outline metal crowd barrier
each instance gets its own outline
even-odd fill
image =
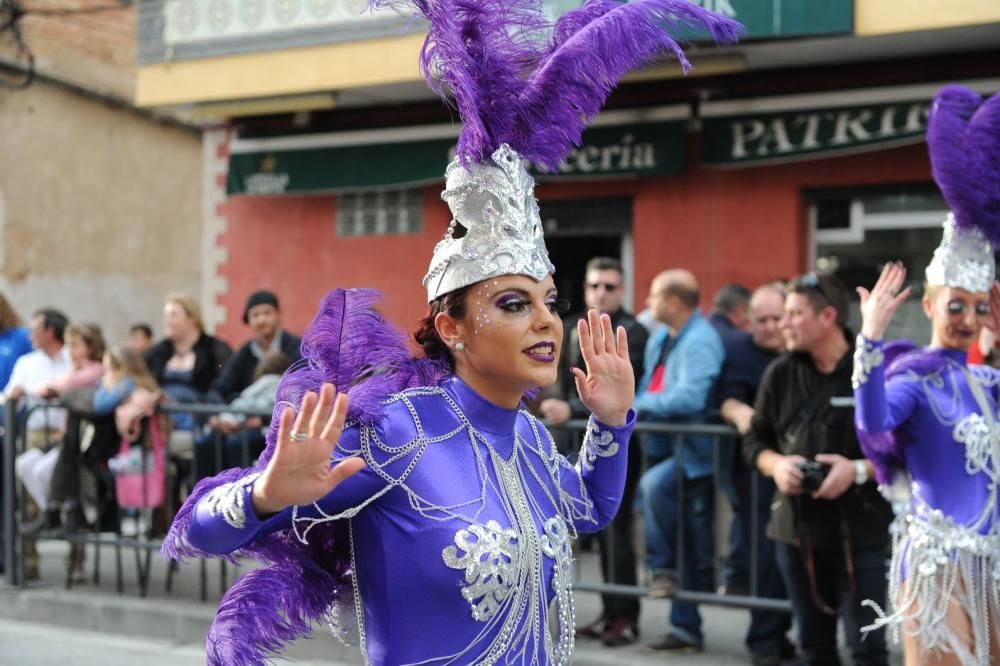
[[[685,524],[684,520],[685,478],[683,472],[677,475],[677,506],[680,513],[677,522],[676,558],[677,588],[671,599],[693,603],[760,610],[792,612],[789,600],[761,597],[758,593],[758,572],[762,565],[775,564],[759,562],[759,539],[762,531],[757,508],[761,490],[759,486],[760,475],[755,470],[751,475],[751,523],[748,527],[750,543],[749,594],[723,594],[716,591],[700,591],[687,588],[683,573],[685,569]],[[634,430],[640,442],[632,441],[632,446],[639,444],[644,437],[653,434],[672,435],[676,437],[673,457],[677,468],[683,470],[684,440],[692,436],[711,436],[713,467],[713,493],[716,499],[712,528],[716,535],[720,534],[718,523],[721,512],[718,499],[724,496],[721,485],[724,466],[722,460],[724,441],[734,446],[741,446],[741,437],[733,427],[727,425],[703,424],[685,424],[638,422]],[[645,585],[629,585],[582,579],[578,568],[573,587],[577,591],[620,596],[647,597]],[[587,420],[572,420],[558,426],[548,425],[553,434],[567,431],[575,435],[575,446],[579,448],[588,424]],[[718,589],[721,561],[717,554],[719,550],[717,543],[713,558],[713,588]],[[613,546],[614,530],[607,529],[609,557],[613,557],[616,550]],[[645,553],[637,552],[636,557],[641,576],[645,569]],[[647,470],[644,457],[642,472]],[[608,568],[614,572],[613,562]],[[631,510],[630,506],[619,510]]]
[[[4,406],[2,509],[3,550],[6,582],[13,587],[24,585],[23,490],[16,478],[14,464],[17,454],[24,449],[26,434],[23,424],[34,410],[58,407],[58,403],[38,405],[19,415],[16,401],[7,401]],[[677,556],[678,588],[672,598],[695,603],[752,609],[790,612],[789,601],[762,597],[757,594],[758,549],[760,534],[758,511],[751,512],[750,539],[749,595],[735,595],[687,589],[684,578],[684,512],[678,518]],[[141,593],[144,597],[149,586],[150,556],[162,543],[162,538],[139,533],[126,536],[119,533],[84,532],[54,536],[38,535],[30,538],[54,539],[95,545],[94,583],[98,582],[100,547],[109,545],[115,547],[119,593],[123,592],[121,557],[122,548],[134,549]],[[635,430],[640,438],[652,434],[669,434],[677,437],[674,455],[677,467],[683,469],[683,441],[686,437],[702,435],[711,437],[713,453],[713,492],[717,500],[720,496],[723,442],[729,441],[738,447],[740,438],[733,428],[722,425],[690,424],[637,423]],[[224,404],[191,404],[169,403],[161,406],[161,411],[170,414],[187,413],[203,418],[227,412],[269,418],[272,413],[235,410]],[[635,586],[580,578],[579,572],[573,588],[583,592],[639,597],[646,596],[646,588],[640,584]],[[573,420],[559,426],[549,426],[552,433],[568,432],[574,434],[577,448],[587,427],[587,420]],[[207,600],[208,578],[208,561],[199,562],[201,599]],[[221,468],[223,460],[223,434],[217,431],[213,442],[216,468]],[[190,488],[203,475],[192,452],[188,482]],[[249,467],[252,463],[245,429],[241,449],[242,466]],[[228,588],[228,565],[225,560],[219,560],[222,593]],[[677,507],[684,508],[684,474],[678,474]],[[753,508],[758,505],[758,474],[751,476],[751,500]],[[177,562],[170,562],[165,588],[170,592],[172,577],[178,569]],[[167,521],[176,510],[168,480]],[[713,553],[714,581],[719,582],[720,558]],[[712,530],[718,535],[719,506],[716,501]],[[637,552],[637,565],[644,570],[644,553]],[[609,530],[608,539],[614,539],[614,533]],[[18,506],[23,513],[18,521]],[[172,455],[168,444],[166,456]]]
[[[124,593],[124,576],[122,562],[122,548],[134,550],[140,595],[147,596],[152,553],[162,546],[162,534],[149,534],[152,524],[151,509],[142,509],[137,511],[134,534],[122,534],[120,517],[116,532],[102,532],[98,524],[91,530],[48,532],[25,534],[24,527],[27,521],[25,491],[16,476],[15,463],[18,455],[27,449],[27,422],[35,412],[44,411],[47,420],[50,410],[65,408],[55,401],[35,404],[23,410],[19,410],[19,401],[8,400],[3,404],[4,424],[2,435],[2,505],[0,509],[2,516],[4,579],[8,585],[24,587],[27,582],[25,574],[26,556],[24,545],[26,541],[56,540],[94,545],[93,584],[100,583],[100,558],[103,545],[115,548],[117,588],[119,593]],[[192,455],[187,457],[189,469],[186,479],[171,478],[177,462],[183,463],[186,456],[180,456],[175,461],[167,440],[164,453],[167,470],[165,510],[167,525],[177,510],[175,485],[186,480],[189,490],[204,473],[198,467],[193,445],[196,438],[192,436]],[[191,404],[169,403],[160,406],[159,411],[168,414],[186,413],[204,417],[225,413],[269,419],[272,412],[234,409],[226,404]],[[217,468],[222,468],[224,435],[216,430],[212,443]],[[240,465],[247,467],[253,463],[249,452],[248,431],[242,430]],[[200,595],[203,601],[208,597],[207,561],[201,560],[200,565]],[[221,591],[228,589],[228,564],[220,559]],[[172,577],[179,567],[172,561],[168,568],[166,583],[167,591],[171,590]],[[145,456],[150,453],[144,447],[143,470],[146,466]],[[70,576],[66,577],[66,588],[71,586]],[[54,446],[60,442],[52,440],[46,446]],[[45,432],[52,432],[46,419]]]

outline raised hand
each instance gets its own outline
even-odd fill
[[[890,262],[885,265],[877,282],[870,292],[862,286],[857,288],[861,303],[862,326],[861,333],[870,340],[881,340],[894,314],[910,295],[912,290],[910,287],[902,288],[905,281],[906,271],[901,262]]]
[[[324,384],[318,396],[310,391],[303,398],[297,417],[289,406],[281,413],[275,452],[265,470],[255,484],[252,495],[253,507],[259,516],[276,513],[289,506],[310,504],[324,497],[340,483],[363,468],[365,464],[362,459],[355,457],[343,459],[331,468],[331,457],[344,425],[348,404],[346,394],[337,394],[332,384]]]
[[[620,426],[625,424],[628,411],[634,401],[635,389],[635,377],[629,358],[627,337],[624,327],[619,327],[616,334],[612,329],[610,317],[606,314],[599,315],[596,309],[590,309],[586,320],[579,320],[578,327],[580,349],[587,368],[586,374],[578,368],[571,368],[581,400],[597,419],[610,426]]]

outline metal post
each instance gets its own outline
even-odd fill
[[[17,575],[18,568],[15,564],[15,560],[17,532],[15,520],[16,502],[15,484],[16,480],[14,467],[17,429],[17,407],[16,400],[9,399],[4,402],[3,463],[3,498],[2,513],[4,542],[3,542],[5,574],[7,584],[13,586],[18,584]]]

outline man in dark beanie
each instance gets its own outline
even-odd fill
[[[224,369],[222,374],[213,386],[213,391],[221,401],[229,402],[237,396],[254,381],[254,374],[261,360],[276,352],[280,352],[297,361],[300,357],[301,338],[282,329],[279,302],[275,294],[266,290],[258,290],[249,296],[244,310],[243,321],[252,329],[253,337],[240,348]]]

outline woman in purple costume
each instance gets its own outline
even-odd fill
[[[209,664],[260,664],[291,639],[310,633],[313,621],[325,618],[343,638],[355,620],[367,664],[565,664],[571,661],[574,631],[570,540],[579,531],[599,531],[617,512],[625,477],[634,385],[624,330],[612,331],[609,317],[592,312],[578,326],[587,373],[575,371],[580,398],[593,412],[576,465],[560,456],[544,426],[519,405],[526,390],[555,383],[562,327],[539,211],[524,160],[552,170],[565,158],[620,76],[665,50],[688,62],[667,30],[707,29],[718,41],[734,41],[741,27],[686,0],[590,0],[550,25],[538,0],[389,0],[415,10],[430,22],[421,62],[433,85],[453,96],[464,123],[443,195],[454,217],[445,238],[436,246],[425,281],[431,312],[416,334],[426,356],[412,359],[404,336],[390,327],[371,306],[378,297],[370,291],[338,290],[327,296],[303,341],[304,362],[283,377],[267,448],[254,470],[229,470],[198,485],[174,521],[163,551],[171,557],[250,554],[268,565],[243,576],[224,597],[208,638]]]
[[[889,597],[894,609],[876,609],[880,619],[871,628],[889,626],[902,637],[907,666],[922,664],[976,666],[1000,663],[1000,502],[1000,431],[997,412],[1000,372],[992,368],[966,365],[966,352],[984,326],[1000,330],[1000,285],[994,282],[995,260],[993,249],[1000,233],[1000,96],[985,102],[970,90],[952,85],[936,95],[929,120],[928,141],[935,178],[953,211],[944,224],[944,237],[926,271],[926,288],[922,303],[933,330],[930,345],[922,350],[904,341],[886,344],[882,341],[892,316],[910,294],[901,264],[887,264],[872,292],[859,288],[863,324],[856,348],[854,372],[857,429],[865,454],[875,463],[879,482],[897,505]]]

